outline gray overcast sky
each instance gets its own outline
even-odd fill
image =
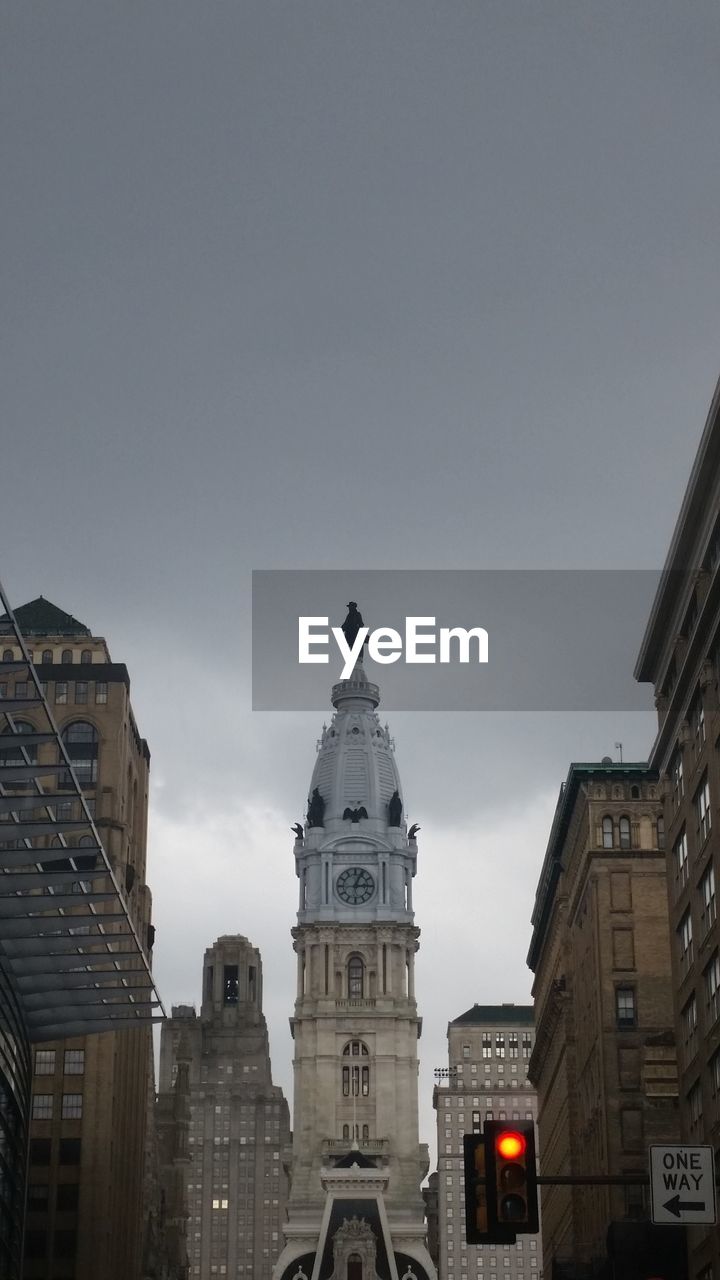
[[[15,605],[42,593],[108,638],[114,658],[129,663],[137,718],[154,754],[150,876],[157,904],[157,972],[167,1003],[197,996],[203,948],[221,931],[243,931],[262,947],[276,1077],[289,1089],[294,881],[288,825],[302,814],[319,717],[249,712],[249,592],[252,567],[655,567],[662,561],[718,372],[719,14],[714,2],[511,0],[257,0],[4,1],[1,6],[2,460],[0,464],[2,575]],[[424,826],[415,906],[423,932],[418,991],[423,1014],[423,1137],[429,1139],[431,1068],[445,1060],[445,1023],[476,1000],[528,998],[526,925],[558,786],[571,758],[596,759],[624,740],[626,758],[645,756],[653,733],[651,716],[428,716],[392,717],[409,811]],[[520,940],[509,962],[493,960],[492,929],[516,894]]]

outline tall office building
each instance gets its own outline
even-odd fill
[[[615,764],[608,758],[596,764],[572,764],[560,794],[537,889],[528,964],[534,973],[536,1040],[528,1071],[538,1091],[539,1144],[542,1175],[564,1177],[647,1175],[647,1145],[679,1140],[677,1064],[670,978],[670,944],[665,876],[664,829],[657,774],[642,764]],[[684,1270],[673,1228],[649,1229],[645,1187],[640,1185],[614,1186],[543,1186],[541,1197],[545,1275],[548,1280],[616,1276],[681,1278]],[[636,1255],[635,1270],[623,1270],[631,1254]],[[672,1273],[664,1268],[674,1258]]]
[[[7,877],[1,912],[0,951],[19,998],[18,1008],[33,1050],[29,1063],[32,1086],[24,1276],[34,1280],[138,1280],[142,1266],[144,1149],[151,1056],[150,1020],[154,1003],[147,957],[150,937],[150,896],[145,883],[145,834],[149,753],[134,724],[126,667],[112,663],[104,640],[42,598],[1,618],[3,747],[0,751],[3,828],[2,860]],[[12,1112],[3,1110],[0,1123],[6,1141]],[[104,1027],[124,1029],[88,1034]]]
[[[187,1247],[190,1278],[204,1280],[225,1276],[237,1280],[269,1280],[281,1248],[288,1187],[286,1164],[290,1152],[289,1108],[280,1088],[272,1083],[267,1028],[262,1009],[262,965],[259,951],[240,935],[220,937],[205,953],[202,980],[202,1004],[199,1018],[192,1006],[176,1006],[162,1029],[158,1109],[164,1132],[170,1128],[166,1118],[175,1106],[173,1091],[180,1071],[188,1074],[189,1127],[187,1177]]]
[[[358,663],[350,678],[332,687],[333,719],[323,730],[312,777],[306,824],[298,825],[294,853],[299,886],[299,911],[293,934],[297,961],[297,995],[293,1020],[295,1085],[292,1178],[285,1247],[275,1272],[276,1280],[328,1280],[332,1276],[350,1280],[430,1280],[436,1274],[427,1249],[421,1184],[428,1167],[427,1147],[420,1146],[418,1128],[418,1040],[421,1028],[415,996],[414,964],[419,934],[413,915],[412,884],[418,857],[415,827],[407,831],[392,739],[376,713],[380,693]]]
[[[638,680],[653,683],[658,717],[658,732],[649,761],[661,776],[669,855],[667,873],[672,945],[672,978],[680,1059],[680,1104],[683,1140],[712,1145],[720,1172],[720,927],[718,923],[716,885],[720,870],[720,389],[719,382],[695,460],[634,672]],[[716,1280],[720,1273],[720,1231],[715,1227],[689,1226],[690,1280]]]
[[[482,1132],[486,1120],[536,1120],[536,1095],[527,1073],[534,1042],[534,1018],[532,1006],[500,1005],[475,1005],[448,1025],[448,1066],[443,1085],[434,1089],[433,1101],[437,1114],[438,1175],[437,1188],[437,1225],[440,1280],[540,1280],[542,1255],[539,1235],[518,1236],[516,1245],[467,1245],[465,1238],[463,1135]]]

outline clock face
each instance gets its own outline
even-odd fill
[[[348,904],[357,905],[367,902],[374,893],[375,885],[372,875],[363,868],[351,867],[341,872],[336,881],[336,891],[339,898]]]

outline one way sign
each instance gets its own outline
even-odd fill
[[[713,1150],[711,1146],[668,1145],[649,1147],[652,1222],[659,1225],[698,1224],[713,1224],[717,1221]]]

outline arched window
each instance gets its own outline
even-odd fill
[[[80,660],[82,664],[88,664],[92,662],[92,654],[90,650],[84,649],[86,650],[82,650]]]
[[[629,849],[631,845],[631,834],[630,819],[626,816],[622,816],[619,821],[619,825],[620,847],[624,849]]]
[[[354,954],[349,959],[347,968],[348,986],[348,998],[352,999],[356,998],[359,999],[363,998],[364,990],[364,964],[361,956]]]
[[[62,738],[76,774],[78,782],[82,788],[90,788],[95,786],[97,779],[98,747],[98,733],[92,724],[84,721],[76,721],[65,727],[62,733]],[[60,787],[68,787],[72,785],[69,773],[66,769],[61,776]]]
[[[53,652],[49,649],[45,649],[42,653],[42,664],[52,664],[53,660]]]
[[[61,659],[62,664],[72,664],[72,650],[68,649],[62,650]]]
[[[603,848],[612,848],[614,843],[613,832],[613,822],[611,816],[605,816],[602,820],[602,838]]]
[[[638,785],[631,786],[631,798],[636,799],[640,798],[640,791]]]
[[[349,1139],[350,1135],[350,1128],[348,1124],[343,1124],[342,1135],[343,1139]]]
[[[359,1059],[369,1058],[369,1050],[362,1041],[354,1040],[345,1045],[342,1057],[356,1060],[342,1067],[342,1088],[343,1096],[348,1097],[369,1096],[370,1088],[370,1071],[369,1064],[363,1063]]]
[[[664,816],[660,814],[657,819],[656,830],[657,828],[657,848],[662,851],[665,847],[665,829]]]

